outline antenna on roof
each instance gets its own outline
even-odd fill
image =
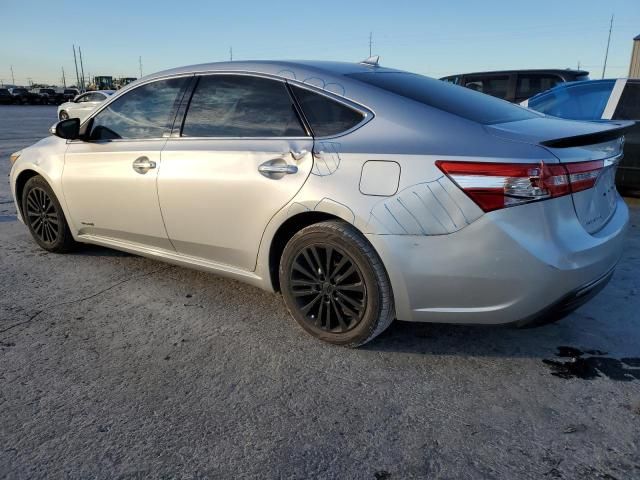
[[[375,56],[371,56],[364,60],[359,63],[366,65],[375,66],[375,67],[379,66],[379,62],[380,58],[379,55],[373,55]]]

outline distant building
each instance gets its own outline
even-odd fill
[[[634,38],[629,73],[628,78],[640,78],[640,34]]]

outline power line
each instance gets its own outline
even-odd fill
[[[610,27],[609,31],[607,44],[603,68],[602,77],[604,80],[606,70],[608,55],[611,37],[614,15],[612,14],[610,23]]]

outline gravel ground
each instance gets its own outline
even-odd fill
[[[42,137],[55,118],[55,107],[0,107],[0,402],[0,478],[69,478],[76,479],[189,478],[500,479],[640,479],[640,204],[632,205],[632,222],[625,253],[611,283],[598,297],[559,323],[535,329],[447,326],[395,322],[387,332],[363,349],[351,350],[325,345],[305,335],[288,316],[281,298],[230,280],[92,246],[70,255],[47,254],[32,242],[25,227],[16,221],[7,183],[9,153]]]

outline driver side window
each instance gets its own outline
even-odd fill
[[[156,81],[139,87],[127,93],[113,102],[93,118],[90,128],[89,139],[94,141],[120,139],[145,139],[160,138],[170,129],[178,102],[181,97],[180,93],[188,80],[184,77]]]

